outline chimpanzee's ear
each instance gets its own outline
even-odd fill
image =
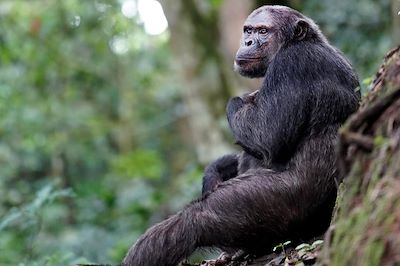
[[[310,26],[308,22],[302,19],[301,19],[297,21],[296,24],[294,32],[294,39],[301,40],[305,38],[308,32]]]

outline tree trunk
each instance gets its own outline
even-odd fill
[[[233,0],[223,1],[223,9],[210,1],[175,0],[162,0],[162,4],[168,21],[171,35],[170,42],[178,72],[181,79],[180,83],[184,84],[183,93],[183,98],[188,119],[190,141],[193,143],[199,161],[204,164],[222,155],[233,151],[230,136],[225,117],[225,107],[228,100],[232,95],[236,95],[242,86],[247,87],[257,86],[257,83],[240,80],[232,68],[234,55],[238,47],[241,33],[241,25],[249,13],[252,7],[247,1]],[[231,27],[237,23],[238,27]]]
[[[333,237],[331,241],[326,241],[324,262],[328,265],[353,265],[372,266],[399,265],[400,261],[400,46],[388,54],[372,85],[372,90],[365,99],[359,111],[351,117],[342,130],[339,157],[346,179],[342,190],[336,217],[333,226]]]
[[[392,0],[392,6],[393,24],[393,28],[392,26],[393,32],[393,39],[396,45],[399,45],[400,43],[400,0]]]

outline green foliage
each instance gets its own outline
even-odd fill
[[[223,2],[223,0],[209,0],[210,4],[215,8],[219,8]]]
[[[310,244],[305,243],[298,245],[295,249],[296,251],[301,252],[301,251],[305,252],[309,252],[314,250],[319,247],[323,244],[323,240],[317,240]]]
[[[161,188],[170,187],[174,176],[181,174],[190,159],[190,150],[181,145],[176,124],[181,117],[179,90],[169,66],[169,52],[166,43],[168,35],[153,37],[146,35],[138,17],[128,18],[121,14],[121,2],[116,0],[20,1],[0,1],[0,61],[0,160],[2,167],[0,171],[0,265],[72,265],[76,263],[93,261],[114,263],[119,261],[128,247],[149,224],[163,218],[167,213],[153,216],[165,202],[164,210],[168,210],[168,193]]]
[[[373,75],[381,62],[384,55],[393,44],[393,40],[391,35],[392,17],[390,5],[392,1],[388,0],[372,1],[374,0],[361,0],[356,3],[345,0],[338,0],[334,2],[327,0],[308,0],[304,2],[303,11],[314,19],[321,27],[324,32],[334,45],[340,48],[351,60],[359,72],[361,77],[369,76]]]
[[[122,176],[135,177],[145,177],[151,179],[159,179],[162,175],[165,169],[161,158],[160,157],[158,152],[149,150],[140,149],[135,151],[124,154],[119,155],[113,162],[113,166],[115,173]]]
[[[26,254],[25,259],[28,261],[34,254],[34,245],[38,244],[39,233],[43,226],[43,219],[46,208],[51,206],[51,204],[65,198],[71,197],[73,194],[70,189],[66,189],[60,190],[51,185],[46,185],[39,190],[34,198],[19,207],[15,207],[9,210],[2,218],[0,224],[0,232],[2,237],[0,237],[0,245],[3,251],[0,257],[2,261],[2,265],[6,264],[15,265],[15,263],[21,254]],[[71,253],[68,257],[66,252],[57,256],[42,258],[37,265],[49,265],[48,263],[57,261],[64,262],[71,258]],[[23,246],[19,245],[24,238],[29,238],[29,245]],[[36,261],[32,264],[36,265]]]
[[[0,232],[13,224],[19,223],[23,226],[25,226],[24,222],[28,220],[33,221],[36,219],[39,214],[40,210],[45,206],[43,205],[50,203],[54,200],[60,198],[73,195],[70,189],[61,190],[57,191],[53,191],[53,187],[51,185],[47,185],[37,192],[36,198],[33,199],[33,201],[25,206],[19,208],[11,209],[8,214],[3,217],[0,226]]]

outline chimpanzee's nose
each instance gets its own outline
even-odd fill
[[[250,46],[254,43],[253,40],[247,40],[246,42],[245,40],[245,45],[248,46]]]

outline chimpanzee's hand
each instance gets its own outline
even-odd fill
[[[242,98],[240,97],[235,97],[231,99],[230,99],[227,105],[226,111],[228,120],[230,120],[244,105],[245,104]]]

